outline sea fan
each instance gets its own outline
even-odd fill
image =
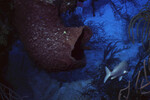
[[[129,37],[134,44],[134,37],[135,39],[134,35],[133,26],[134,28],[135,24],[137,24],[136,33],[138,38],[139,36],[139,28],[140,24],[144,23],[142,24],[144,24],[142,28],[142,34],[141,32],[142,38],[142,44],[144,44],[144,40],[146,39],[147,43],[150,39],[150,2],[147,2],[145,6],[140,10],[138,14],[133,17],[130,22],[128,30],[129,32]],[[143,46],[144,48],[144,45]]]
[[[22,97],[15,92],[15,91],[1,83],[0,84],[0,100],[23,100],[23,98],[24,98],[26,97]]]

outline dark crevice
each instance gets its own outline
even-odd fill
[[[77,60],[80,60],[84,58],[85,57],[84,52],[82,41],[84,37],[84,33],[85,35],[84,31],[85,30],[83,30],[81,35],[79,37],[74,46],[74,48],[71,53],[71,56]]]

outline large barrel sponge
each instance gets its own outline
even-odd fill
[[[80,27],[66,27],[62,24],[60,19],[58,16],[58,11],[57,6],[46,3],[44,3],[38,0],[14,0],[13,24],[17,31],[21,40],[23,43],[29,55],[36,65],[47,70],[48,71],[52,72],[57,71],[65,71],[77,68],[84,67],[86,63],[83,47],[85,43],[89,40],[92,35],[92,34],[91,30],[87,27],[86,26]]]

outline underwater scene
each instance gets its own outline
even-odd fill
[[[150,0],[0,0],[0,100],[150,100]]]

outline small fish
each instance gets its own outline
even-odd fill
[[[117,77],[119,77],[119,81],[121,81],[123,75],[124,75],[129,72],[127,71],[128,67],[128,63],[125,61],[120,62],[115,68],[114,68],[112,72],[106,67],[105,66],[106,75],[104,79],[104,84],[106,82],[109,77],[111,77],[111,79],[113,79]]]

